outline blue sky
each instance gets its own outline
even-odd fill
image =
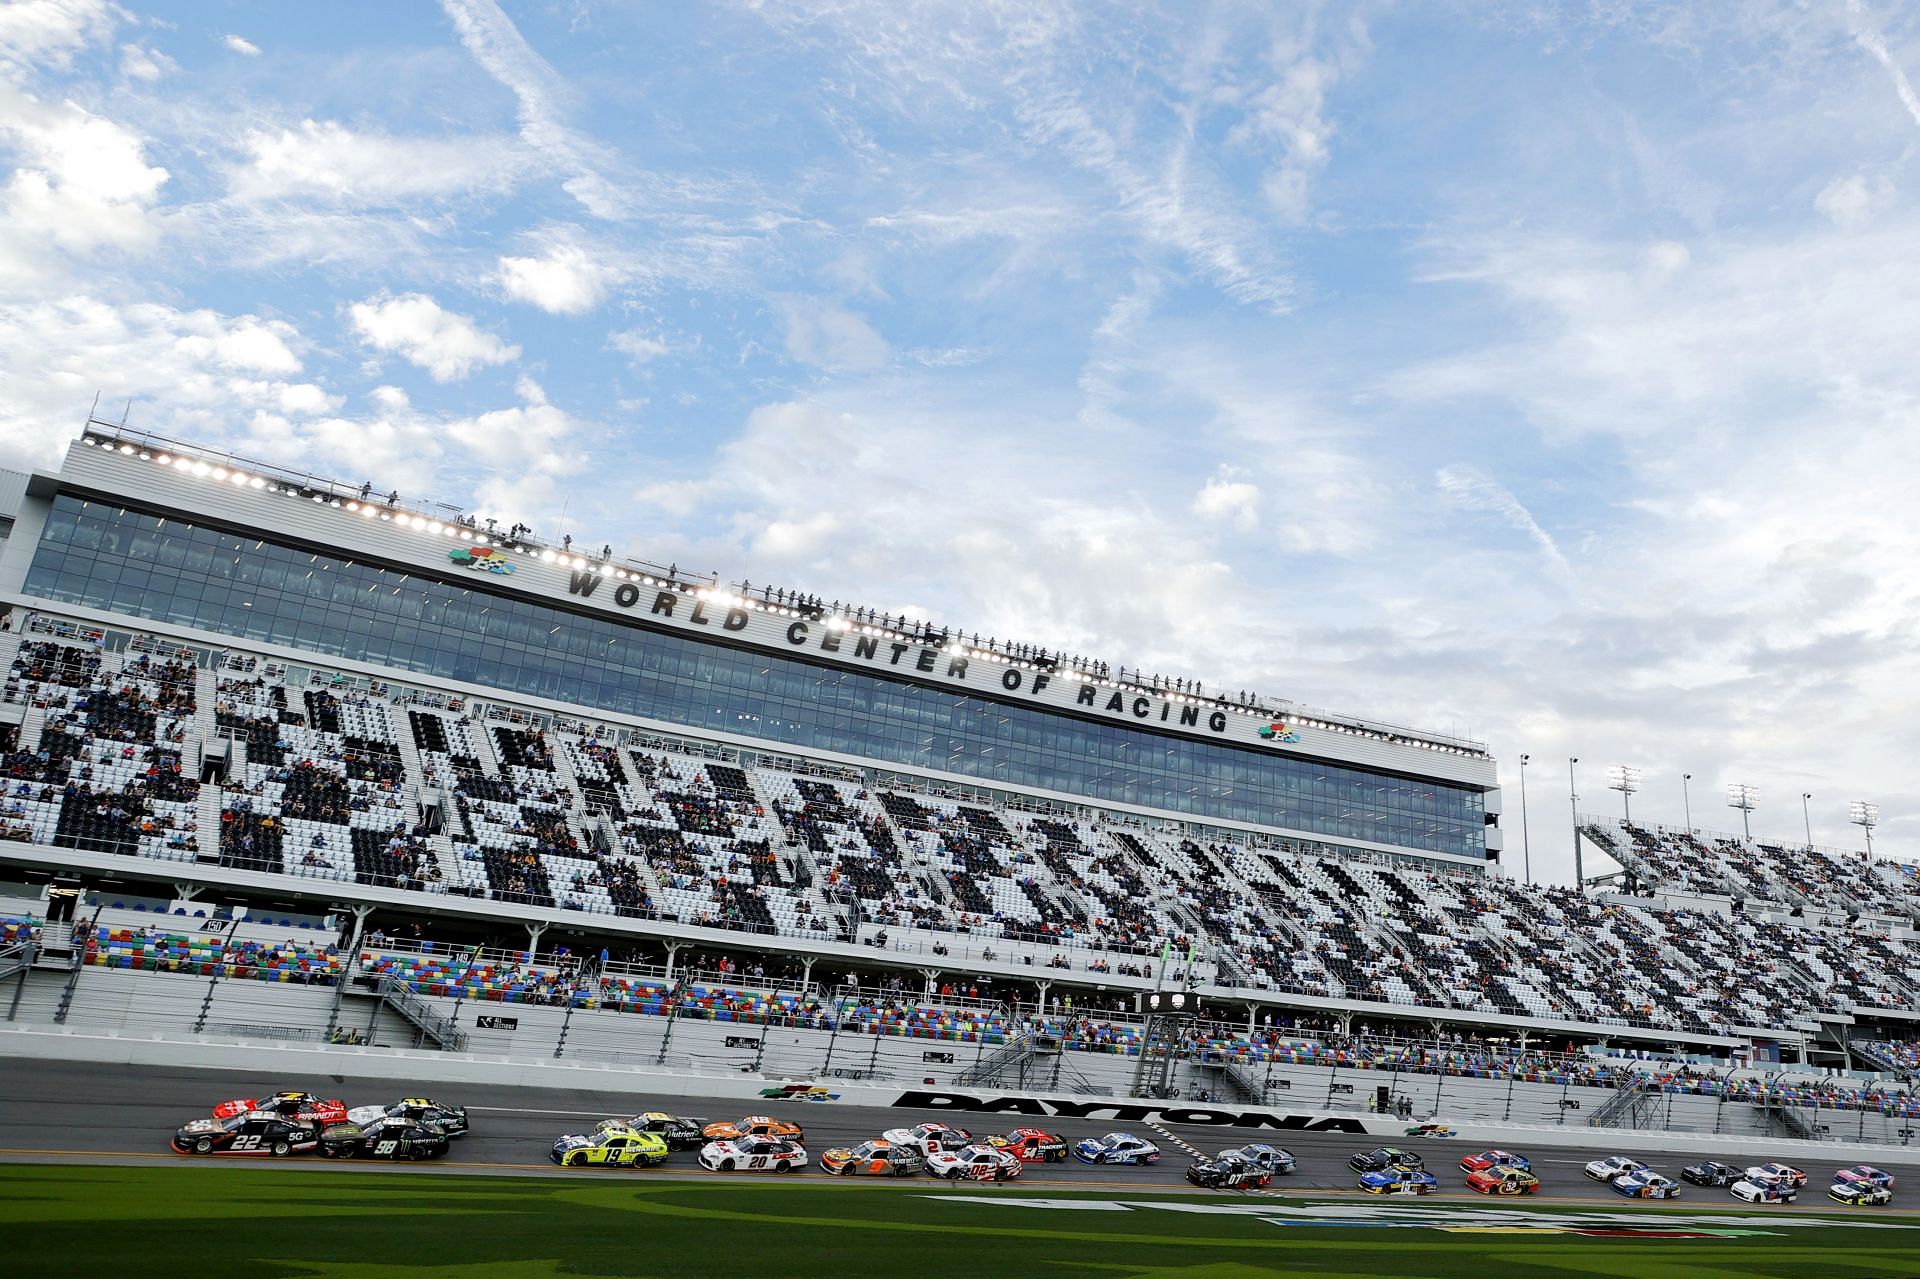
[[[1606,765],[1642,768],[1638,816],[1678,821],[1681,773],[1692,772],[1695,823],[1727,829],[1726,783],[1761,786],[1760,831],[1796,836],[1807,790],[1818,843],[1852,843],[1847,801],[1878,800],[1886,850],[1920,837],[1915,730],[1920,224],[1915,214],[1920,12],[1888,3],[1151,5],[833,3],[272,5],[16,0],[0,14],[0,463],[51,466],[94,400],[136,425],[453,503],[620,549],[1304,702],[1488,739],[1509,782],[1527,751],[1536,871],[1565,874],[1567,757],[1592,808],[1610,812]]]

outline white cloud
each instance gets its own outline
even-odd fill
[[[795,360],[825,368],[865,371],[886,367],[892,357],[889,345],[861,316],[837,304],[823,299],[791,296],[774,299],[774,304],[784,325],[786,351]]]
[[[65,70],[76,50],[107,39],[126,13],[117,5],[103,0],[15,0],[0,8],[0,64],[31,71]]]
[[[1864,226],[1892,205],[1894,197],[1893,185],[1884,176],[1857,175],[1835,179],[1820,191],[1815,200],[1815,208],[1837,226],[1848,229]]]
[[[417,293],[394,296],[382,295],[352,305],[349,312],[353,328],[362,340],[379,351],[395,353],[429,372],[435,381],[448,382],[463,379],[479,367],[505,363],[518,358],[522,350],[477,327],[470,317],[442,309],[433,298]]]
[[[250,201],[305,196],[359,206],[387,204],[419,198],[508,189],[527,158],[515,139],[496,137],[408,137],[353,131],[338,122],[307,119],[290,128],[249,130],[240,142],[247,159],[229,175],[234,195]]]
[[[1440,468],[1434,480],[1443,495],[1461,509],[1491,512],[1528,538],[1546,559],[1556,575],[1564,581],[1572,582],[1572,569],[1555,540],[1539,524],[1528,509],[1503,485],[1478,467],[1458,464]]]
[[[261,49],[251,41],[236,34],[228,34],[223,37],[223,42],[226,48],[235,53],[248,57],[257,57],[261,55]]]
[[[178,64],[166,54],[139,44],[128,43],[121,46],[121,74],[130,79],[152,83],[178,70]]]
[[[1204,519],[1229,522],[1240,532],[1250,532],[1258,525],[1261,496],[1260,487],[1246,480],[1233,478],[1224,467],[1220,473],[1209,478],[1192,502],[1192,511]]]
[[[568,96],[564,82],[527,42],[494,0],[442,0],[442,5],[466,50],[485,71],[515,95],[523,140],[536,152],[548,158],[568,175],[562,187],[595,217],[613,219],[628,215],[631,197],[603,173],[612,163],[602,148],[565,125],[562,104]]]
[[[43,276],[49,268],[39,250],[49,245],[74,254],[103,247],[130,250],[147,247],[159,234],[149,210],[170,175],[165,168],[146,164],[142,140],[130,131],[69,101],[52,107],[22,94],[0,87],[0,137],[14,144],[20,160],[0,196],[0,214],[6,233],[0,237],[0,272],[17,278]]]
[[[312,401],[310,392],[293,390],[276,380],[299,370],[300,335],[285,323],[250,315],[232,316],[208,310],[181,310],[151,303],[118,303],[76,294],[47,300],[0,302],[0,384],[10,388],[0,399],[0,454],[9,466],[52,464],[66,439],[53,425],[79,421],[97,392],[105,405],[134,401],[129,420],[135,425],[217,444],[232,438],[234,425],[269,402],[282,409]]]
[[[501,256],[498,261],[500,282],[508,298],[529,303],[549,313],[575,315],[590,311],[600,303],[610,285],[620,277],[617,269],[594,258],[584,249],[572,243],[555,243],[540,257]]]
[[[1894,58],[1881,34],[1873,27],[1862,0],[1847,0],[1847,12],[1856,42],[1884,67],[1893,83],[1896,96],[1916,125],[1920,125],[1920,93],[1916,92],[1904,70]]]
[[[636,330],[610,332],[607,345],[612,349],[626,355],[635,364],[647,363],[669,353],[672,349],[671,345],[662,338],[648,335]]]

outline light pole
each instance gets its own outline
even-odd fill
[[[1743,783],[1733,783],[1727,787],[1728,806],[1737,809],[1742,812],[1743,835],[1746,842],[1751,843],[1750,822],[1750,815],[1757,805],[1759,791],[1758,787]]]
[[[1530,865],[1530,837],[1527,811],[1526,770],[1531,756],[1523,753],[1519,758],[1520,772],[1520,790],[1522,806],[1523,834],[1523,871],[1525,883],[1531,884]]]
[[[1611,766],[1609,773],[1609,788],[1620,792],[1623,797],[1623,811],[1625,824],[1631,826],[1630,801],[1631,795],[1637,791],[1641,775],[1639,768],[1622,765]]]
[[[1573,851],[1576,875],[1576,891],[1580,891],[1584,886],[1583,865],[1578,818],[1578,797],[1575,785],[1575,767],[1579,762],[1578,757],[1569,757],[1569,779],[1570,809],[1572,817]]]
[[[1866,844],[1866,858],[1869,863],[1872,858],[1872,848],[1871,839],[1873,827],[1878,824],[1878,805],[1865,801],[1856,801],[1850,807],[1850,822],[1862,827],[1865,834]]]
[[[1683,810],[1687,831],[1690,836],[1693,832],[1690,814],[1690,796],[1688,784],[1691,779],[1691,773],[1683,773],[1682,781],[1683,797]]]
[[[1802,792],[1803,808],[1803,820],[1806,836],[1806,847],[1810,853],[1813,847],[1811,835],[1809,803],[1812,795],[1808,792]]]

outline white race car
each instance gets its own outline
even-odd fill
[[[1737,1182],[1729,1189],[1733,1197],[1747,1203],[1793,1202],[1799,1189],[1785,1178],[1752,1178],[1751,1173],[1755,1170],[1749,1170],[1749,1176]]]
[[[1610,1183],[1622,1176],[1645,1171],[1647,1166],[1639,1162],[1623,1156],[1616,1155],[1593,1161],[1585,1165],[1584,1171],[1587,1176],[1598,1181]]]
[[[930,1157],[938,1151],[957,1151],[973,1143],[974,1139],[969,1131],[931,1120],[911,1128],[898,1128],[884,1131],[882,1136],[889,1143],[918,1150],[925,1156]]]
[[[955,1151],[937,1150],[927,1157],[926,1168],[928,1175],[950,1180],[971,1180],[1001,1182],[1018,1177],[1022,1170],[1022,1162],[1005,1152],[975,1143]]]
[[[790,1139],[762,1137],[743,1137],[735,1139],[711,1142],[701,1148],[698,1161],[702,1167],[716,1171],[766,1171],[793,1172],[805,1167],[809,1161],[805,1148]]]
[[[1808,1179],[1807,1174],[1798,1168],[1778,1162],[1771,1162],[1745,1169],[1744,1176],[1746,1180],[1754,1182],[1772,1181],[1777,1180],[1786,1182],[1796,1189],[1805,1185]]]

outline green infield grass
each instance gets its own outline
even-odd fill
[[[1657,1279],[1912,1275],[1920,1272],[1920,1218],[1881,1210],[1829,1214],[1788,1206],[1757,1213],[1704,1206],[1510,1204],[1278,1194],[1257,1196],[1071,1192],[915,1182],[852,1185],[813,1177],[778,1182],[660,1177],[630,1171],[533,1178],[199,1165],[153,1167],[0,1165],[0,1248],[9,1274],[272,1279],[512,1279],[567,1275],[835,1277],[902,1274],[924,1279],[1005,1274],[1121,1279],[1152,1276],[1216,1279],[1456,1276],[1473,1279],[1589,1274]]]

